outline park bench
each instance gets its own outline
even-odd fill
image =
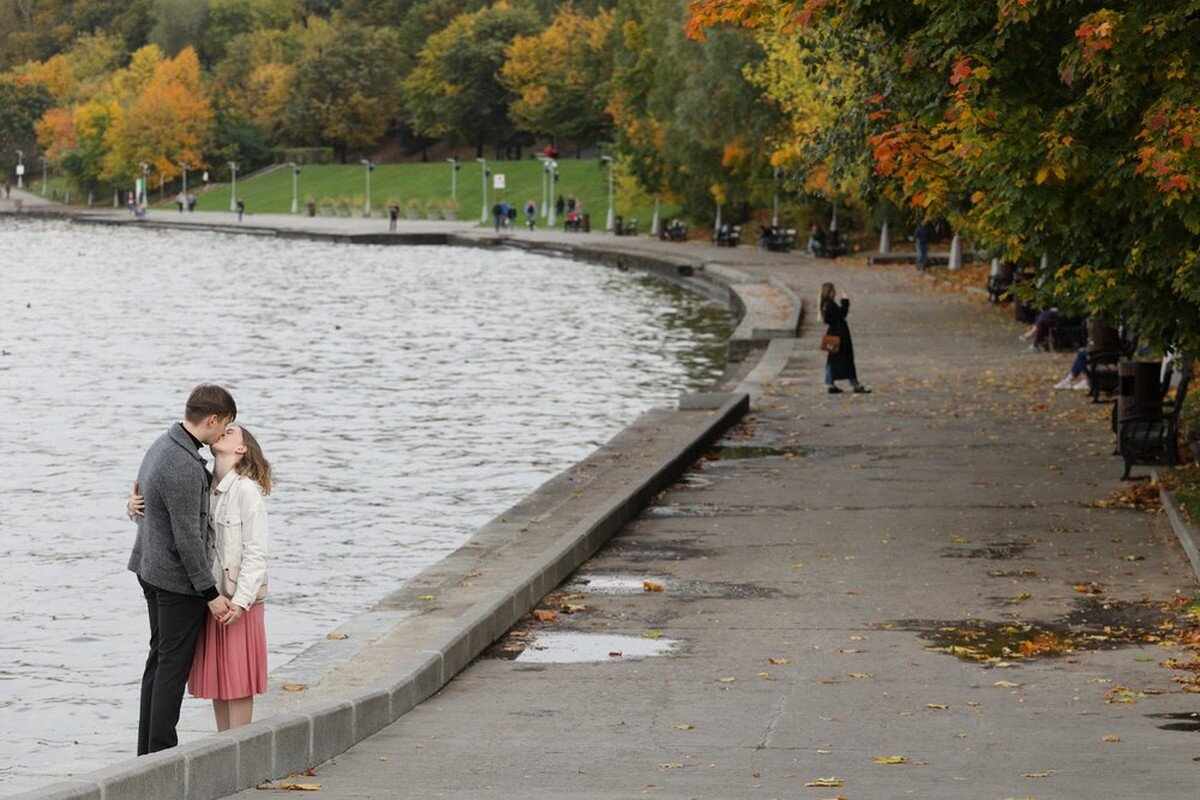
[[[848,244],[845,237],[839,231],[830,231],[825,234],[824,241],[817,244],[812,251],[812,255],[823,258],[835,258],[844,255],[848,252]]]
[[[1089,335],[1087,359],[1085,370],[1089,383],[1089,393],[1093,403],[1101,402],[1100,397],[1102,393],[1111,399],[1119,387],[1119,371],[1118,366],[1123,359],[1131,358],[1136,350],[1138,338],[1135,334],[1127,338],[1111,330],[1103,341],[1094,342]]]
[[[723,224],[714,232],[713,237],[714,244],[718,246],[731,247],[737,247],[740,243],[741,225],[733,225]]]
[[[1069,350],[1076,351],[1087,343],[1087,332],[1085,319],[1081,317],[1068,317],[1060,315],[1055,318],[1048,335],[1048,343],[1051,349],[1057,351]]]
[[[688,228],[687,224],[677,220],[673,220],[663,227],[660,235],[660,239],[672,241],[685,241],[687,237]]]
[[[768,251],[777,252],[790,252],[795,249],[797,236],[797,231],[793,228],[771,228],[764,240],[765,246]]]
[[[569,214],[564,224],[564,232],[581,232],[585,233],[590,232],[590,217],[587,213],[581,214],[573,214]]]
[[[638,223],[636,218],[625,221],[623,217],[618,215],[614,219],[614,233],[618,236],[636,236],[638,232]]]
[[[1148,466],[1174,466],[1179,464],[1179,416],[1186,397],[1192,369],[1190,362],[1186,361],[1181,364],[1174,396],[1167,397],[1172,381],[1172,372],[1168,374],[1162,385],[1163,391],[1161,399],[1155,403],[1143,403],[1126,409],[1118,422],[1118,451],[1124,461],[1122,480],[1130,480],[1130,469],[1135,465]]]

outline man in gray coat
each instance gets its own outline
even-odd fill
[[[236,406],[229,392],[218,386],[203,383],[193,390],[187,401],[184,422],[176,423],[150,446],[139,469],[136,489],[145,497],[144,513],[138,517],[137,537],[127,568],[136,573],[148,606],[150,625],[150,651],[142,680],[137,754],[144,755],[178,745],[176,727],[198,637],[209,611],[220,621],[230,612],[230,603],[217,592],[205,545],[210,475],[199,449],[220,439],[236,415]]]

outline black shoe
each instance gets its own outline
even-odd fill
[[[853,393],[860,394],[864,394],[871,393],[870,389],[863,386],[857,386],[853,388]]]
[[[843,390],[835,385],[829,385],[827,389],[828,394],[832,394],[843,393]]]

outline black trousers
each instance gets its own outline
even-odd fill
[[[150,625],[150,650],[142,680],[137,752],[139,756],[174,747],[178,744],[177,725],[186,684],[191,668],[198,636],[206,617],[207,605],[201,596],[174,593],[148,584],[138,577],[147,603]]]

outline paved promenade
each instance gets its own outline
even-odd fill
[[[541,607],[559,614],[552,622],[529,620],[437,694],[395,723],[315,771],[324,797],[573,797],[1003,798],[1194,797],[1200,782],[1194,694],[1183,693],[1160,662],[1189,654],[1159,642],[1164,602],[1198,588],[1163,516],[1093,505],[1122,487],[1106,424],[1108,408],[1049,388],[1067,367],[1067,355],[1021,355],[1017,327],[996,309],[897,267],[878,268],[706,248],[706,254],[758,277],[778,277],[812,304],[823,280],[832,280],[852,296],[851,324],[862,379],[875,390],[867,396],[825,394],[814,319],[792,344],[786,367],[717,451],[625,529]],[[546,663],[578,647],[598,655],[598,663]],[[667,655],[634,659],[635,647],[676,642]],[[555,645],[553,634],[583,634],[576,645]],[[621,246],[659,249],[673,246],[642,239]]]
[[[764,388],[749,417],[541,605],[543,619],[527,618],[439,692],[394,723],[296,781],[319,784],[324,798],[798,798],[864,800],[925,799],[1194,798],[1200,783],[1199,702],[1161,662],[1192,657],[1172,640],[1181,625],[1170,601],[1199,590],[1164,515],[1111,507],[1107,500],[1121,485],[1104,406],[1090,406],[1079,393],[1050,390],[1069,364],[1067,355],[1023,355],[1014,324],[997,309],[898,267],[874,267],[696,245],[536,231],[540,241],[600,242],[632,251],[701,253],[713,268],[782,282],[813,308],[821,281],[832,280],[853,298],[850,319],[860,374],[872,395],[827,395],[820,381],[819,326],[810,315],[799,339],[783,341],[785,367]],[[316,220],[348,233],[382,226],[376,221]],[[562,663],[580,651],[597,660]],[[263,791],[247,790],[235,796],[262,800]]]

